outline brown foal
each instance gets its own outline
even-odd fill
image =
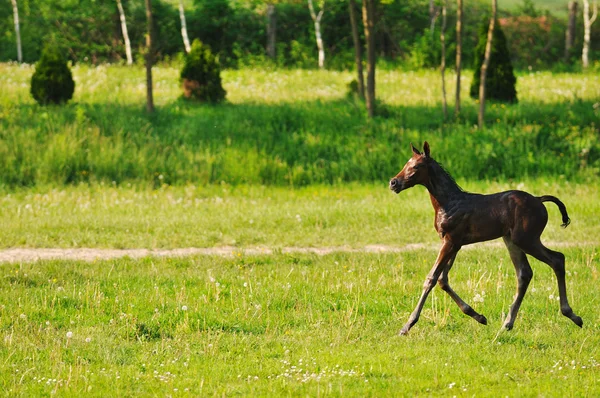
[[[512,329],[520,306],[533,275],[526,253],[547,264],[552,268],[557,278],[560,297],[560,306],[562,314],[581,327],[583,323],[582,319],[575,314],[568,303],[565,280],[565,257],[562,253],[550,250],[541,243],[540,236],[548,221],[548,213],[542,202],[550,201],[557,205],[562,215],[563,227],[567,226],[570,222],[565,205],[554,196],[546,196],[536,197],[522,191],[514,190],[486,195],[470,193],[462,190],[440,164],[431,158],[429,144],[425,141],[422,153],[411,145],[413,155],[397,175],[389,183],[390,189],[396,193],[419,184],[427,187],[435,213],[434,226],[442,241],[442,246],[435,262],[425,281],[422,294],[415,308],[400,333],[405,335],[418,320],[428,295],[437,282],[442,289],[449,294],[463,312],[482,324],[487,324],[487,319],[462,300],[452,289],[448,282],[448,274],[454,263],[458,251],[465,245],[494,239],[502,237],[507,247],[517,275],[517,291],[504,326],[508,330]]]

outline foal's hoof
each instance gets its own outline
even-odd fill
[[[480,323],[484,325],[487,325],[487,321],[486,317],[482,315],[477,315],[479,316],[474,317],[475,320]]]
[[[511,323],[505,323],[504,326],[504,328],[508,331],[512,330],[513,328],[513,324]]]
[[[578,326],[581,328],[583,326],[583,322],[582,318],[578,316],[573,314],[573,315],[570,319]]]
[[[408,334],[408,330],[403,328],[399,333],[399,335],[406,336]]]

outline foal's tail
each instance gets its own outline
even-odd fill
[[[553,196],[548,195],[544,195],[537,198],[542,202],[550,201],[556,204],[561,212],[563,224],[561,225],[564,229],[565,228],[569,225],[571,221],[567,213],[566,206],[557,198]]]

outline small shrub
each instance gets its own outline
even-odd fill
[[[486,95],[486,99],[512,103],[517,103],[516,82],[516,78],[514,74],[508,49],[505,36],[497,20],[493,32],[492,45],[489,64],[487,72],[485,88]],[[489,19],[484,19],[479,31],[479,41],[475,51],[475,68],[474,77],[470,89],[470,96],[473,98],[478,98],[480,81],[481,68],[484,60],[487,37]]]
[[[45,48],[39,61],[36,65],[35,71],[31,79],[31,94],[38,103],[43,105],[51,103],[58,104],[67,102],[72,98],[75,86],[71,71],[68,66],[66,60],[58,49],[50,46]]]
[[[199,101],[216,103],[224,100],[226,93],[222,86],[220,74],[220,67],[217,60],[208,47],[204,45],[199,41],[195,40],[192,45],[190,52],[186,57],[184,66],[181,72],[181,79],[185,97],[191,99],[199,100]]]

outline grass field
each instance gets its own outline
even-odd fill
[[[514,270],[503,247],[481,247],[461,252],[449,279],[457,292],[490,320],[487,328],[464,316],[443,292],[435,288],[418,323],[405,338],[397,335],[417,300],[425,276],[435,258],[437,238],[431,225],[432,210],[425,189],[415,188],[394,196],[385,185],[314,186],[298,189],[248,186],[166,187],[162,189],[83,186],[59,189],[32,189],[4,192],[0,199],[0,241],[3,247],[167,247],[237,245],[234,257],[203,256],[165,259],[153,258],[84,262],[59,260],[0,264],[0,364],[0,387],[8,395],[107,396],[283,395],[374,396],[390,395],[523,396],[596,396],[600,379],[600,319],[596,289],[599,274],[598,187],[528,180],[513,185],[538,194],[553,193],[566,202],[573,224],[561,229],[558,210],[549,205],[550,221],[543,241],[555,243],[567,257],[569,299],[575,311],[585,320],[581,330],[559,313],[555,279],[549,267],[532,259],[535,276],[513,331],[498,334],[515,288]],[[324,256],[302,254],[244,255],[244,246],[346,246],[359,248],[369,244],[403,245],[424,242],[428,247],[394,254],[337,253]],[[508,184],[463,182],[468,190],[488,192],[509,188]]]
[[[274,247],[297,246],[304,247],[347,246],[356,248],[376,244],[403,246],[416,243],[437,244],[439,239],[433,228],[433,211],[426,189],[418,187],[396,195],[388,190],[387,179],[376,185],[314,186],[294,189],[254,186],[166,187],[162,189],[91,186],[84,185],[62,189],[44,189],[11,191],[0,194],[0,247],[65,247],[150,248],[210,247],[228,245],[240,247],[259,246]],[[538,180],[507,183],[479,182],[464,181],[463,187],[469,191],[489,193],[510,189],[523,189],[535,195],[556,194],[567,206],[573,225],[562,230],[559,209],[551,203],[547,204],[549,221],[544,237],[547,241],[569,243],[596,242],[600,233],[600,205],[597,200],[600,192],[597,184],[584,185],[565,182],[550,183]]]
[[[535,276],[513,331],[497,334],[516,288],[513,268],[504,249],[471,250],[460,253],[450,278],[454,288],[490,321],[486,328],[463,315],[446,295],[436,288],[426,306],[420,321],[407,337],[396,335],[414,306],[435,252],[427,250],[388,255],[338,254],[321,257],[312,255],[238,256],[228,259],[213,257],[103,261],[91,263],[57,261],[1,266],[0,331],[3,340],[0,344],[0,386],[7,396],[51,395],[76,396],[86,393],[93,396],[302,395],[355,396],[412,395],[477,396],[597,396],[600,392],[600,318],[597,310],[598,247],[564,249],[568,260],[568,287],[573,308],[586,322],[581,330],[559,313],[555,278],[547,265],[532,262]]]
[[[178,68],[162,66],[154,68],[157,113],[150,117],[144,110],[145,77],[141,68],[74,66],[76,89],[73,101],[63,107],[38,107],[29,94],[29,80],[34,68],[28,66],[0,65],[0,84],[4,88],[0,94],[0,185],[9,188],[40,185],[64,186],[84,182],[126,183],[161,185],[211,184],[299,186],[353,182],[377,183],[393,174],[404,161],[409,142],[429,141],[437,158],[458,177],[474,179],[539,178],[562,175],[572,180],[598,179],[600,168],[600,144],[597,138],[600,109],[596,104],[600,95],[600,78],[594,74],[526,73],[518,78],[519,105],[488,104],[488,129],[476,130],[476,104],[467,95],[471,74],[466,70],[463,83],[463,111],[460,119],[443,122],[439,74],[435,71],[378,71],[378,97],[381,101],[379,116],[371,121],[366,118],[363,103],[346,98],[347,84],[353,77],[349,72],[284,70],[260,71],[246,69],[223,72],[223,79],[229,102],[222,106],[195,106],[179,99]],[[453,75],[449,72],[449,99],[453,98]]]
[[[344,96],[350,73],[302,71],[225,71],[224,77],[229,103],[221,107],[193,106],[180,101],[175,67],[155,67],[157,114],[149,117],[143,110],[144,81],[141,69],[107,66],[73,68],[78,87],[73,102],[64,107],[40,108],[27,94],[32,67],[0,66],[0,248],[165,248],[234,246],[233,256],[97,260],[92,262],[57,260],[0,264],[0,390],[7,396],[230,396],[600,396],[600,322],[598,293],[600,236],[598,106],[600,79],[594,75],[534,73],[519,76],[519,106],[490,105],[487,130],[475,130],[475,103],[464,95],[464,115],[456,121],[442,121],[436,72],[381,71],[378,75],[383,112],[373,121],[366,120],[362,105]],[[585,320],[581,330],[560,314],[555,277],[547,265],[531,260],[535,275],[513,331],[498,333],[515,291],[514,269],[502,246],[481,246],[460,252],[449,279],[454,289],[489,320],[487,328],[464,316],[442,290],[435,288],[417,325],[404,338],[397,335],[419,297],[423,281],[437,254],[430,198],[421,186],[394,196],[386,184],[410,156],[408,141],[432,143],[432,152],[468,191],[487,193],[520,188],[536,195],[553,194],[565,202],[573,223],[563,230],[557,206],[548,203],[549,223],[542,240],[567,256],[567,285],[573,310]],[[413,250],[390,254],[336,252],[325,256],[280,252],[283,247],[362,248],[368,245],[413,246]],[[249,256],[245,248],[274,248],[274,254]]]

